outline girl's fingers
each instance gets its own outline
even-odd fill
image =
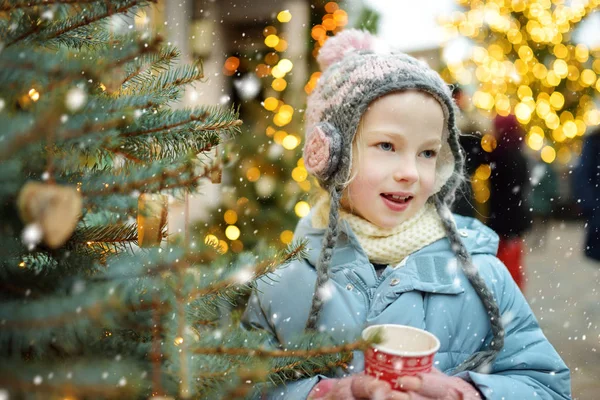
[[[370,399],[376,392],[384,394],[392,390],[391,389],[390,385],[386,382],[378,380],[373,377],[365,375],[357,375],[352,378],[351,387],[351,391],[354,397],[359,398],[366,398]]]

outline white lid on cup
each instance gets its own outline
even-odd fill
[[[408,357],[416,357],[430,355],[436,353],[439,349],[440,343],[437,337],[429,332],[421,329],[409,326],[393,324],[383,324],[379,325],[373,325],[364,329],[362,333],[362,339],[367,340],[381,330],[382,343],[372,345],[375,349],[390,354]]]

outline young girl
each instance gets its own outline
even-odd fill
[[[243,318],[244,326],[265,329],[282,345],[307,328],[330,332],[342,343],[356,340],[365,327],[377,324],[399,324],[419,327],[436,335],[441,343],[433,372],[404,380],[399,389],[361,373],[364,366],[362,353],[357,352],[345,376],[326,377],[319,375],[276,388],[269,397],[288,399],[325,398],[330,399],[466,399],[489,398],[497,399],[570,398],[570,372],[541,331],[531,310],[496,254],[498,236],[474,219],[452,215],[448,208],[462,179],[463,159],[455,123],[455,108],[449,89],[437,73],[423,63],[403,54],[384,50],[370,33],[349,29],[328,40],[318,54],[323,74],[307,102],[304,164],[327,193],[299,223],[294,236],[310,241],[307,257],[279,270],[273,280],[259,281]]]

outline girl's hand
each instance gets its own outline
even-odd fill
[[[320,381],[313,389],[307,398],[310,400],[360,400],[367,399],[394,400],[408,400],[407,394],[393,390],[388,383],[367,375],[362,374],[358,374],[340,379],[328,379]]]
[[[432,372],[413,377],[405,377],[401,378],[401,390],[405,391],[409,396],[409,400],[481,400],[480,392],[464,380],[456,377],[448,376],[433,367]]]

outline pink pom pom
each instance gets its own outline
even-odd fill
[[[377,39],[367,31],[352,29],[347,29],[328,39],[320,50],[317,59],[322,72],[330,65],[342,59],[347,52],[359,50],[375,50],[377,43]]]

